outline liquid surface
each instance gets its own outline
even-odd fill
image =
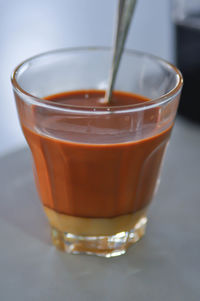
[[[76,106],[80,106],[93,108],[97,107],[106,108],[110,106],[114,107],[119,106],[136,105],[144,103],[148,101],[149,101],[149,99],[141,96],[139,98],[138,96],[131,93],[126,92],[114,91],[112,95],[112,99],[110,104],[105,103],[104,95],[105,97],[105,92],[100,90],[82,90],[78,91],[74,91],[66,93],[66,92],[48,96],[49,97],[45,97],[45,99],[61,103],[62,104],[66,104]]]
[[[70,136],[59,132],[65,132],[65,123],[59,123],[61,117],[63,121],[68,117],[56,116],[50,112],[45,115],[37,108],[33,108],[35,124],[42,124],[44,119],[48,126],[54,128],[58,123],[64,127],[57,126],[57,130],[50,129],[51,136],[40,132],[31,130],[22,124],[23,131],[31,149],[34,161],[34,172],[37,186],[43,205],[56,211],[64,214],[81,217],[114,217],[135,212],[144,208],[149,204],[152,198],[159,174],[160,166],[165,148],[170,135],[171,128],[160,133],[144,139],[122,143],[83,143],[81,139],[90,136],[90,133],[82,137],[81,130],[84,125],[82,120],[78,117],[71,123]],[[92,91],[79,91],[71,93],[64,93],[46,97],[51,101],[56,101],[60,103],[65,103],[77,105],[94,106],[107,106],[102,103],[103,92]],[[139,96],[118,92],[114,94],[112,105],[137,104],[148,100]],[[109,126],[115,128],[119,127],[125,121],[118,117],[114,123],[110,116],[106,119],[99,119],[97,124],[103,127],[105,132],[109,131]],[[99,135],[99,140],[104,139],[104,135]],[[88,121],[89,117],[85,117],[84,122]],[[122,132],[126,135],[127,129]],[[79,124],[75,128],[75,123]],[[105,120],[107,123],[105,128]],[[53,138],[52,133],[55,134]],[[96,130],[98,132],[97,125]]]

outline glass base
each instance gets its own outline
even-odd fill
[[[120,232],[114,235],[105,236],[81,236],[66,232],[62,232],[54,227],[51,228],[52,241],[56,248],[71,254],[84,254],[95,255],[109,258],[110,257],[118,256],[126,253],[128,247],[132,244],[136,242],[145,234],[147,219],[147,217],[143,215],[131,230],[129,231]]]

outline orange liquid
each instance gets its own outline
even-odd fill
[[[131,142],[113,143],[92,143],[74,142],[73,139],[67,140],[60,131],[58,136],[63,138],[54,138],[31,130],[22,124],[23,131],[31,149],[35,165],[34,172],[37,186],[43,205],[52,209],[57,212],[80,217],[99,217],[103,218],[108,217],[113,217],[136,212],[147,206],[150,202],[154,192],[164,151],[171,132],[170,128],[157,135],[153,135],[148,138]],[[64,93],[47,97],[46,99],[62,103],[70,103],[76,105],[97,106],[107,106],[100,101],[104,92],[91,90],[91,91],[80,91],[69,93]],[[145,102],[147,100],[139,96],[120,92],[114,92],[112,106]],[[59,121],[59,115],[57,119],[52,114],[42,115],[38,109],[34,106],[34,113],[35,123],[40,122],[40,118],[44,118],[46,123],[55,124],[55,129]],[[76,141],[79,141],[78,136],[72,132],[71,137],[76,137]]]

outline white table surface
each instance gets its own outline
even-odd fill
[[[149,222],[146,236],[139,242],[130,248],[126,255],[116,258],[106,259],[93,256],[69,255],[56,250],[51,244],[48,225],[36,193],[32,173],[30,155],[27,150],[22,150],[4,157],[0,159],[0,301],[7,301],[47,301],[59,301],[63,300],[76,301],[97,301],[101,300],[130,301],[200,301],[200,295],[200,141],[200,127],[178,120],[175,127],[165,160],[160,188],[149,210]]]

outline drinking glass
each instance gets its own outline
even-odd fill
[[[126,50],[123,55],[115,87],[116,91],[141,95],[149,100],[130,105],[95,107],[62,103],[43,99],[48,96],[59,93],[84,90],[86,97],[90,90],[106,90],[111,56],[111,50],[107,48],[77,48],[57,50],[41,54],[24,61],[14,71],[12,75],[12,82],[20,123],[24,134],[32,154],[34,175],[37,189],[45,212],[51,228],[52,243],[58,248],[70,253],[80,253],[93,254],[108,257],[124,254],[129,246],[137,241],[144,235],[147,221],[147,211],[159,181],[161,163],[174,122],[182,86],[182,75],[176,67],[159,58],[144,53]]]

